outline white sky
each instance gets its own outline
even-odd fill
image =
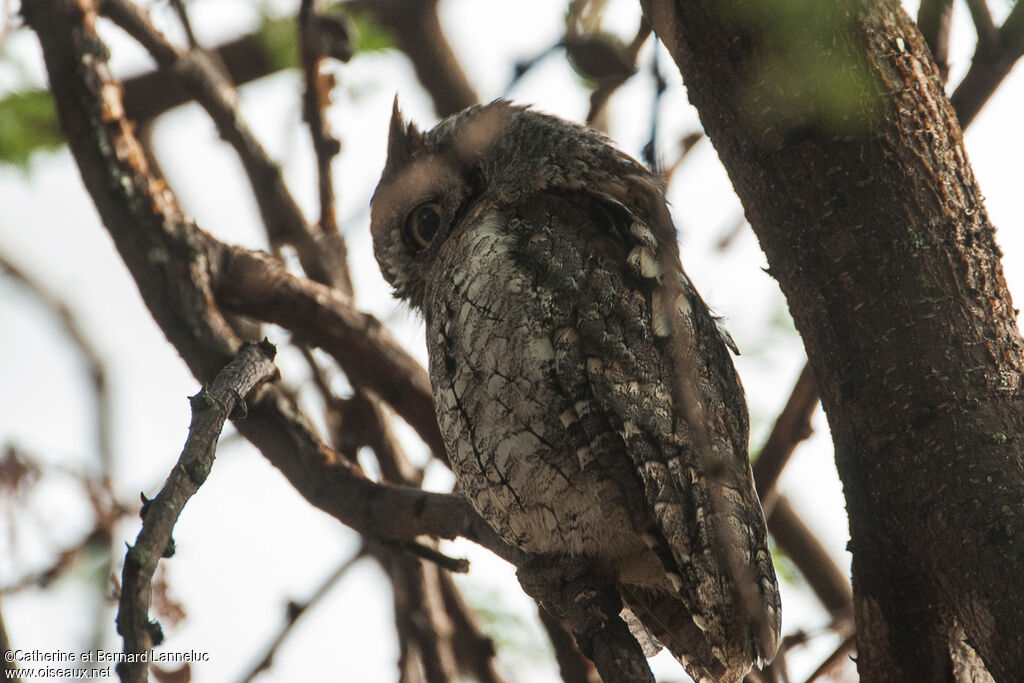
[[[70,304],[106,361],[116,408],[116,488],[125,503],[135,505],[140,489],[152,497],[181,450],[190,417],[187,396],[199,389],[145,309],[86,196],[67,151],[36,155],[29,174],[0,167],[0,249]],[[163,564],[190,617],[179,629],[168,628],[167,651],[209,651],[212,661],[194,667],[195,681],[230,681],[249,668],[280,626],[288,599],[304,600],[324,577],[355,551],[355,535],[304,502],[269,463],[236,439],[222,449],[211,477],[187,507],[175,531],[177,555]],[[761,271],[765,260],[748,228],[721,254],[713,246],[741,211],[711,147],[703,142],[673,182],[669,195],[682,240],[684,265],[708,302],[724,315],[744,355],[737,359],[754,418],[752,444],[759,447],[802,365],[802,353],[775,282]],[[14,283],[0,277],[0,443],[14,442],[53,465],[92,470],[97,458],[89,387],[81,364],[54,324]],[[340,210],[348,235],[360,305],[386,321],[412,352],[425,361],[421,327],[413,317],[395,307],[369,250],[367,202],[382,167],[388,118],[396,90],[407,115],[426,127],[434,122],[431,106],[403,57],[385,53],[363,56],[337,69],[340,83],[329,118],[345,149],[335,166]],[[262,681],[327,680],[394,681],[397,652],[389,591],[373,563],[365,560],[301,623]],[[158,124],[156,143],[163,167],[185,210],[221,239],[257,248],[264,245],[259,219],[238,163],[196,106],[169,113]],[[440,10],[449,37],[482,101],[504,94],[512,61],[536,55],[560,35],[563,3],[526,0],[514,3],[444,0]],[[1024,146],[1019,125],[1024,79],[1018,70],[1002,87],[966,135],[968,151],[1005,253],[1006,278],[1019,303],[1024,297],[1024,242],[1020,237]],[[242,89],[242,111],[272,155],[282,163],[290,186],[308,215],[315,215],[316,184],[307,131],[299,122],[299,78],[291,72],[264,79]],[[556,680],[550,663],[535,655],[544,638],[532,624],[533,606],[520,592],[509,566],[466,543],[454,543],[447,551],[473,559],[471,575],[458,578],[472,602],[521,616],[529,625],[508,622],[496,635],[509,681]],[[3,611],[15,648],[75,651],[89,647],[93,612],[84,587],[92,572],[84,566],[49,589],[3,597]],[[849,567],[843,502],[824,419],[818,411],[813,438],[800,447],[780,484],[843,567]],[[0,511],[0,586],[44,564],[53,548],[73,544],[90,525],[87,508],[58,480],[31,498],[37,522],[19,527],[14,547],[9,519]],[[513,99],[578,121],[586,114],[587,95],[557,54],[536,68],[510,94]],[[611,104],[612,133],[627,152],[638,155],[648,133],[651,83],[640,75]],[[209,45],[233,36],[257,22],[251,2],[224,0],[191,4],[199,39]],[[667,159],[679,134],[700,128],[669,58],[661,63],[672,84],[662,103],[662,150]],[[822,627],[827,617],[805,591],[783,585],[784,631]],[[968,65],[973,39],[963,6],[957,3],[953,50],[954,82]],[[136,73],[148,59],[114,30],[107,30],[118,74]],[[835,643],[820,639],[789,658],[795,679],[809,672]],[[638,20],[634,2],[616,0],[611,14],[630,38]],[[23,32],[12,35],[8,49],[38,58],[34,39]],[[25,77],[0,63],[0,93],[19,86]],[[302,384],[302,367],[286,354],[280,360],[287,382]],[[110,608],[105,623],[106,649],[118,650]],[[432,465],[428,481],[443,489],[451,475]],[[679,667],[663,659],[657,663],[659,675],[680,678]],[[124,541],[133,542],[139,526],[134,522],[121,529]],[[269,327],[271,341],[285,342],[283,331]],[[28,77],[42,83],[38,62]],[[294,3],[282,0],[274,5],[290,12]],[[167,24],[166,4],[158,14]]]

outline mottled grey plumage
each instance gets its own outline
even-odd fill
[[[460,488],[485,520],[505,539],[530,553],[581,557],[618,589],[626,608],[700,680],[736,681],[756,662],[771,659],[777,647],[780,611],[777,587],[747,457],[748,420],[742,391],[721,332],[680,267],[675,234],[657,178],[595,131],[503,102],[463,110],[424,134],[403,122],[396,108],[391,127],[387,164],[372,203],[372,230],[377,260],[396,293],[424,314],[437,415]]]

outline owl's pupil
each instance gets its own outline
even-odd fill
[[[426,248],[434,238],[440,228],[441,220],[440,216],[433,204],[429,204],[419,207],[414,213],[409,237],[414,247],[419,248]]]

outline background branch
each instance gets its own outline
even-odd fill
[[[917,23],[926,42],[931,50],[943,81],[948,78],[949,66],[948,62],[950,31],[952,22],[953,0],[921,0],[917,17]]]
[[[212,467],[218,439],[225,422],[237,405],[244,406],[244,400],[256,387],[278,375],[273,360],[276,350],[269,342],[244,345],[236,358],[219,373],[210,386],[191,398],[193,414],[188,437],[181,455],[157,496],[143,504],[141,515],[143,523],[135,544],[129,547],[125,558],[117,620],[118,633],[124,638],[124,654],[145,654],[163,639],[159,626],[149,620],[149,609],[152,596],[152,578],[160,558],[172,556],[174,549],[172,530],[185,504],[204,482]],[[122,661],[117,668],[122,681],[146,681],[149,666],[147,661]]]
[[[958,116],[962,128],[967,128],[1024,53],[1024,4],[1017,2],[998,31],[991,25],[992,19],[983,0],[970,0],[969,4],[978,30],[978,41],[976,50],[969,70],[949,99]]]

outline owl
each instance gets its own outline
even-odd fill
[[[375,257],[395,294],[423,314],[437,417],[459,489],[488,524],[508,542],[533,555],[581,559],[620,594],[627,623],[668,648],[697,681],[739,681],[751,666],[772,659],[778,644],[780,604],[762,510],[755,493],[747,453],[748,419],[744,396],[728,350],[731,343],[681,269],[676,236],[658,178],[594,130],[502,101],[456,113],[425,133],[404,122],[396,104],[391,121],[386,165],[370,206]]]

